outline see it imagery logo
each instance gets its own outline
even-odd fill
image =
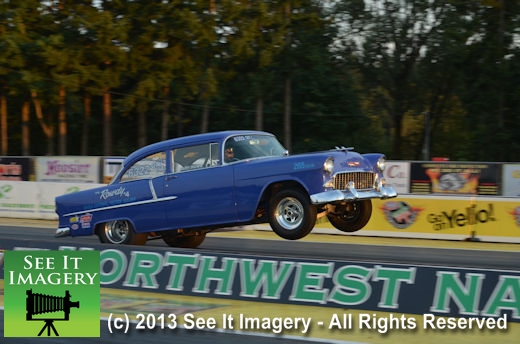
[[[90,250],[86,251],[54,251],[40,250],[28,251],[4,251],[4,337],[32,337],[51,336],[74,337],[100,337],[100,256],[99,251]]]

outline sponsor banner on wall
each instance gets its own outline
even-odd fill
[[[50,157],[36,157],[36,181],[43,182],[71,182],[94,183],[99,183],[100,175],[100,157],[69,156],[54,156]]]
[[[34,180],[34,176],[33,159],[28,157],[0,157],[0,180],[19,181],[27,181]]]
[[[87,250],[94,249],[100,251],[100,283],[102,287],[135,290],[155,291],[164,293],[251,301],[377,311],[410,314],[432,314],[445,317],[503,318],[510,322],[520,322],[520,271],[459,268],[421,265],[388,264],[381,262],[369,262],[268,257],[201,252],[195,253],[191,250],[159,251],[153,248],[141,247],[137,249],[122,246],[109,248],[99,245],[89,245],[85,247],[66,246],[58,248],[58,243],[45,243],[46,249]],[[1,243],[0,250],[21,250],[34,249],[29,241],[17,240],[6,240]],[[0,270],[0,278],[5,277],[5,271]]]
[[[39,218],[38,191],[35,182],[11,181],[0,181],[0,217]]]
[[[57,214],[55,212],[55,197],[64,194],[71,193],[96,187],[105,184],[79,183],[61,183],[29,182],[7,181],[0,181],[0,217],[21,218],[46,219],[58,219]]]
[[[374,229],[381,235],[408,237],[450,239],[458,240],[473,237],[488,241],[511,242],[520,242],[520,199],[511,199],[495,197],[468,196],[464,197],[450,197],[432,196],[424,197],[409,195],[390,200],[373,200],[373,215],[366,227],[355,234],[369,235]]]
[[[398,194],[406,194],[410,193],[410,162],[388,161],[386,163],[386,167],[384,171],[384,176],[386,181],[386,185],[394,188]]]
[[[501,171],[501,164],[485,163],[447,162],[417,162],[411,164],[411,172],[410,191],[414,194],[467,194],[490,195],[501,195],[501,187],[500,183]]]
[[[514,197],[520,197],[520,164],[504,164],[502,168],[503,170],[502,183],[503,181],[503,196]]]
[[[125,158],[123,157],[105,157],[107,158],[103,158],[103,183],[108,184],[119,170],[121,169],[122,165],[123,162]]]

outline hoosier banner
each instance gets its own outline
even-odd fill
[[[69,156],[49,156],[47,157],[37,157],[35,161],[36,181],[43,182],[64,182],[87,183],[100,183],[100,157]]]

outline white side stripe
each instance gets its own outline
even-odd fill
[[[70,216],[88,213],[90,213],[107,210],[133,206],[158,202],[173,200],[179,198],[176,196],[169,196],[171,197],[158,198],[147,200],[135,202],[131,202],[127,203],[104,207],[91,209],[87,209],[82,211],[78,211],[70,213],[65,214],[62,216]]]

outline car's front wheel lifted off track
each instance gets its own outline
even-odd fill
[[[334,212],[327,214],[327,218],[332,225],[339,230],[345,232],[354,232],[363,228],[370,220],[372,212],[372,205],[371,200],[364,200],[362,201],[352,202],[345,205],[337,205]]]
[[[307,194],[297,189],[289,189],[287,190],[281,190],[272,197],[269,203],[269,222],[274,232],[282,238],[290,240],[296,240],[305,237],[313,228],[316,222],[317,210],[315,206],[311,204]]]
[[[101,242],[103,243],[118,244],[143,245],[146,243],[148,235],[147,233],[136,233],[132,225],[129,221],[125,220],[115,220],[104,223],[101,227],[98,234]]]

